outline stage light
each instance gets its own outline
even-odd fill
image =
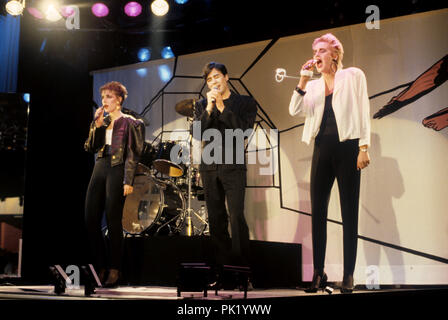
[[[140,68],[136,70],[136,72],[138,75],[138,76],[142,78],[146,77],[148,70],[147,72],[147,68]]]
[[[6,3],[6,10],[9,14],[13,16],[17,16],[22,14],[25,6],[25,0],[22,0],[18,1],[10,1]]]
[[[142,7],[140,4],[140,3],[132,1],[132,2],[127,3],[124,8],[125,14],[131,17],[135,17],[140,15],[142,11]]]
[[[166,82],[170,80],[172,76],[171,69],[166,65],[160,65],[158,68],[158,72],[160,79],[164,82]]]
[[[161,54],[162,58],[167,59],[173,58],[174,56],[174,54],[170,46],[167,46],[162,49]]]
[[[34,17],[38,19],[43,19],[44,17],[44,16],[41,11],[36,8],[30,7],[32,8],[27,8],[27,11]]]
[[[28,93],[24,93],[23,96],[23,100],[27,103],[31,102],[30,101],[30,94]]]
[[[75,9],[71,6],[63,6],[60,11],[63,17],[67,18],[75,14]]]
[[[101,3],[95,3],[92,7],[91,9],[93,14],[97,17],[104,17],[108,15],[109,13],[109,9],[105,4]]]
[[[169,8],[169,4],[164,0],[154,0],[151,5],[151,9],[153,13],[154,14],[158,16],[163,16],[168,12]]]
[[[147,48],[141,48],[138,52],[138,57],[139,61],[143,62],[146,61],[150,60],[151,55],[151,51]]]
[[[189,1],[187,0],[176,0],[174,1],[178,4],[182,4],[181,5],[186,3]]]
[[[63,18],[62,17],[61,15],[55,7],[55,5],[50,3],[45,11],[45,18],[50,21],[54,22],[59,20]]]

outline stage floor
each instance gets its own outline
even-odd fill
[[[396,295],[432,293],[446,294],[448,288],[423,288],[425,287],[410,289],[380,289],[378,290],[356,289],[350,294],[341,294],[338,288],[334,288],[332,293],[321,291],[311,294],[305,292],[299,289],[254,289],[247,292],[247,298],[244,298],[244,292],[239,290],[219,290],[216,295],[214,290],[207,290],[207,297],[204,296],[204,292],[191,292],[185,291],[178,297],[176,287],[149,286],[120,286],[116,288],[97,288],[94,294],[87,296],[84,295],[84,285],[77,288],[67,288],[63,294],[57,295],[54,291],[54,286],[50,285],[32,285],[14,286],[4,285],[0,287],[0,299],[6,299],[69,300],[121,300],[125,299],[138,300],[153,300],[192,301],[190,300],[204,301],[208,300],[215,301],[219,301],[265,299],[329,296],[351,296]]]
[[[214,290],[207,290],[207,297],[204,297],[204,292],[182,292],[180,297],[177,296],[177,287],[145,286],[120,286],[116,288],[99,288],[95,290],[95,293],[88,297],[84,296],[84,285],[77,288],[67,288],[64,294],[58,295],[54,294],[54,287],[50,285],[44,285],[42,286],[0,286],[0,299],[38,299],[43,300],[47,299],[56,300],[65,300],[88,299],[94,300],[101,299],[138,299],[161,300],[235,300],[244,299],[244,292],[237,290],[219,290],[216,296]],[[255,289],[247,292],[247,300],[265,298],[271,299],[276,298],[311,296],[302,290],[292,289]],[[351,294],[362,294],[370,292],[369,290],[356,290]],[[311,295],[316,296],[329,294],[325,292],[319,292]],[[341,294],[338,289],[334,289],[333,295]],[[389,292],[394,290],[386,290]]]
[[[411,310],[413,314],[421,312],[427,316],[431,314],[438,315],[446,306],[439,299],[448,296],[448,288],[357,290],[350,294],[341,294],[337,288],[330,294],[323,292],[308,294],[302,290],[290,289],[255,289],[246,293],[248,298],[244,299],[244,293],[236,290],[220,290],[216,296],[214,290],[209,290],[206,298],[202,292],[182,292],[178,298],[176,287],[146,286],[122,286],[112,289],[97,289],[94,295],[85,297],[83,285],[76,289],[67,289],[64,294],[56,295],[52,285],[18,285],[4,286],[0,287],[0,315],[6,314],[23,315],[29,317],[30,313],[43,315],[47,318],[60,319],[61,315],[70,315],[70,317],[94,318],[98,317],[128,315],[133,319],[161,314],[163,319],[263,319],[267,320],[286,319],[294,319],[311,316],[328,317],[347,313],[359,317],[359,312],[380,315],[387,311],[388,318],[401,317]]]

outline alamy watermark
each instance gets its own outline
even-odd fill
[[[74,265],[69,265],[64,269],[66,270],[60,269],[60,266],[55,267],[60,270],[58,270],[62,275],[65,271],[64,277],[66,282],[66,288],[69,289],[79,289],[80,287],[80,270],[78,266]]]
[[[67,29],[70,30],[76,29],[76,30],[80,29],[80,11],[78,6],[74,5],[69,5],[66,7],[66,11],[70,13],[69,14],[66,18],[66,20],[65,24]]]
[[[272,175],[276,173],[278,169],[277,157],[276,157],[278,145],[278,129],[266,129],[255,130],[251,129],[244,130],[240,129],[225,129],[224,134],[217,129],[211,128],[201,131],[201,121],[193,121],[193,140],[196,141],[191,151],[189,145],[181,144],[175,145],[170,151],[170,160],[177,164],[188,164],[192,158],[192,164],[198,164],[202,163],[207,165],[216,164],[255,164],[259,165],[259,175]],[[170,140],[174,141],[178,141],[182,134],[182,131],[173,131],[170,136]],[[245,142],[250,141],[250,146],[256,146],[256,150],[245,151]],[[202,142],[206,142],[203,147]]]
[[[375,265],[368,265],[366,269],[366,280],[365,284],[367,289],[372,290],[376,290],[380,289],[380,276],[379,267]]]
[[[366,7],[366,11],[365,12],[366,14],[370,14],[367,18],[365,24],[367,29],[371,30],[374,29],[380,29],[380,10],[378,6],[374,5],[370,5]]]

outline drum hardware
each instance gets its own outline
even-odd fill
[[[185,208],[185,201],[184,197],[179,191],[176,185],[170,181],[163,181],[156,178],[152,175],[139,175],[134,177],[134,192],[126,197],[123,213],[123,231],[128,235],[151,235],[180,233],[183,220],[183,212]]]
[[[193,168],[192,161],[192,156],[193,152],[189,152],[188,163],[186,163],[187,171],[187,208],[185,209],[186,231],[186,235],[190,237],[190,236],[194,235],[194,228],[199,229],[194,226],[192,219],[192,214],[201,221],[204,227],[200,234],[201,236],[208,226],[208,221],[204,220],[196,211],[192,209],[191,205],[192,193],[192,172]],[[193,122],[195,99],[188,99],[180,102],[176,105],[176,111],[182,115],[188,116],[187,120],[191,128]],[[191,132],[190,132],[188,140],[190,151],[192,151],[193,145],[193,138]]]
[[[156,235],[168,232],[168,234],[180,234],[184,229],[187,236],[204,235],[208,227],[205,206],[197,209],[198,202],[193,204],[198,211],[192,207],[192,198],[196,197],[199,201],[201,186],[197,176],[198,170],[192,166],[192,152],[188,158],[186,164],[178,164],[172,161],[170,155],[173,148],[177,146],[177,142],[171,141],[159,143],[158,147],[154,147],[148,143],[145,143],[141,160],[137,167],[134,183],[134,192],[126,197],[123,213],[123,230],[126,236]],[[186,116],[191,128],[194,114],[194,99],[187,99],[176,105],[176,111]],[[193,140],[191,131],[187,142],[191,151]],[[181,150],[178,155],[181,159]]]

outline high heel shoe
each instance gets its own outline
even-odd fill
[[[325,272],[321,276],[319,273],[315,272],[313,276],[313,279],[310,287],[304,290],[307,293],[316,293],[319,289],[324,290],[326,286],[328,278]]]
[[[353,275],[347,275],[349,276],[344,276],[342,284],[340,289],[341,293],[352,293],[354,288],[354,282]]]
[[[118,283],[120,278],[120,274],[119,270],[115,269],[110,269],[108,275],[108,277],[104,285],[105,288],[113,288],[118,286]]]
[[[98,278],[99,278],[101,284],[104,284],[105,279],[106,281],[107,270],[105,269],[101,269],[98,274]]]

